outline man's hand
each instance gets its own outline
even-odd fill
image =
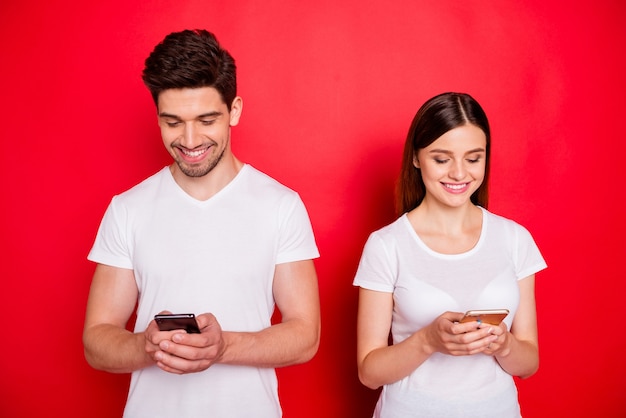
[[[220,360],[226,347],[221,328],[213,314],[205,313],[196,317],[201,334],[188,334],[183,330],[159,331],[155,321],[151,321],[145,332],[145,350],[154,360],[158,367],[168,372],[178,374],[194,373],[205,370]]]

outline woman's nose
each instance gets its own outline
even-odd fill
[[[453,164],[449,172],[449,177],[456,180],[461,180],[465,177],[466,173],[466,169],[464,165],[463,161],[458,161]]]

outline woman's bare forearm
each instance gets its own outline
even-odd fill
[[[502,352],[496,355],[496,359],[502,368],[508,373],[514,376],[525,378],[532,376],[538,370],[539,364],[539,356],[537,344],[527,341],[519,340],[511,333],[509,340],[509,347]]]

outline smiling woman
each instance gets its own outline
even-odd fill
[[[357,353],[359,377],[367,387],[383,389],[373,417],[426,416],[516,418],[521,416],[513,376],[531,376],[538,368],[538,354],[534,288],[534,274],[547,267],[530,234],[515,222],[486,211],[486,187],[489,158],[490,131],[486,116],[480,105],[469,94],[445,93],[428,100],[418,111],[406,138],[399,197],[403,212],[395,222],[371,234],[366,244],[354,282],[360,288],[357,330]],[[505,308],[511,312],[511,318],[497,326],[476,321],[460,323],[467,310]],[[391,345],[388,339],[390,332],[393,338]]]
[[[453,157],[453,168],[462,170],[473,165],[475,160],[478,166],[479,181],[472,182],[474,187],[469,196],[472,202],[486,208],[488,203],[489,166],[491,131],[485,112],[479,104],[470,95],[449,93],[439,95],[432,98],[420,108],[412,121],[403,154],[402,168],[397,188],[397,210],[399,214],[407,212],[418,206],[426,196],[427,192],[423,178],[420,157],[425,153],[429,154],[429,159],[439,164],[446,164]],[[471,144],[459,143],[453,139],[459,137],[464,138],[467,133],[473,140]],[[452,149],[446,149],[447,145],[455,148],[454,155]],[[462,171],[455,175],[452,171],[453,176],[463,175]],[[439,153],[442,158],[436,158]],[[438,138],[437,145],[433,145]]]
[[[482,129],[469,123],[452,129],[439,137],[436,141],[424,148],[419,149],[414,157],[414,165],[419,171],[427,193],[421,203],[427,205],[436,203],[429,200],[436,199],[437,203],[452,206],[462,205],[476,192],[483,183],[486,167],[486,135]]]

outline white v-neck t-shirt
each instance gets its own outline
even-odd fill
[[[244,165],[235,178],[217,194],[205,201],[198,201],[187,194],[175,183],[168,166],[126,192],[113,198],[104,216],[93,247],[88,258],[94,262],[133,270],[139,293],[135,331],[143,331],[156,313],[166,310],[176,313],[213,313],[225,331],[258,331],[270,326],[274,307],[272,288],[274,272],[277,264],[315,258],[319,256],[307,211],[298,194],[249,165]],[[274,369],[216,364],[202,372],[178,376],[153,366],[133,372],[124,417],[280,417],[282,413],[277,392],[277,381]]]

